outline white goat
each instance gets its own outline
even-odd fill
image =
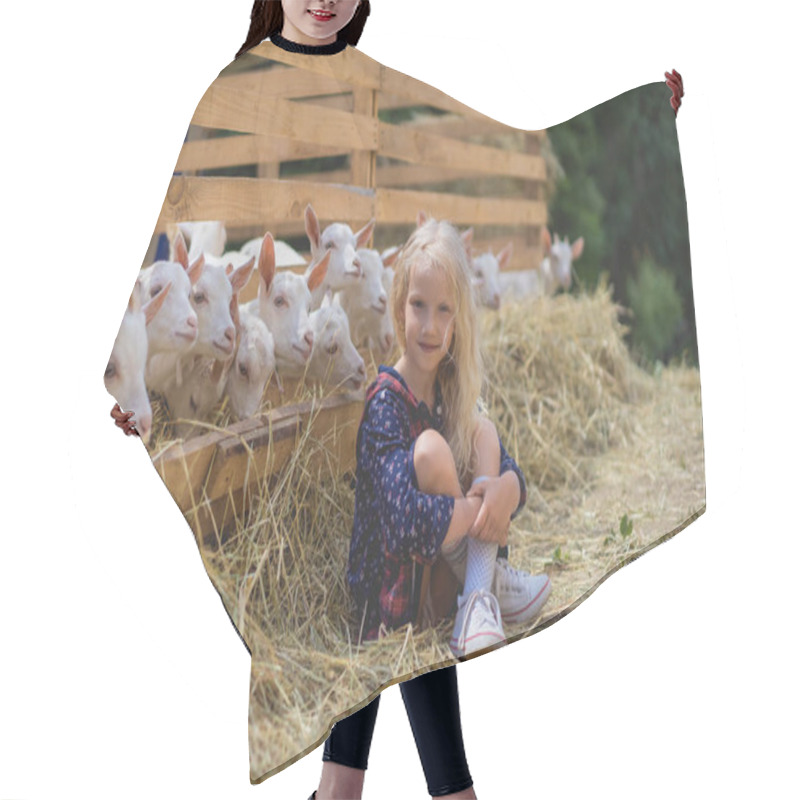
[[[350,226],[344,223],[332,223],[320,235],[320,224],[312,207],[309,203],[305,210],[305,227],[311,249],[312,262],[306,270],[307,281],[314,265],[319,262],[324,254],[329,251],[331,255],[326,277],[322,283],[312,290],[312,309],[319,308],[326,293],[329,289],[334,292],[344,289],[360,277],[361,269],[357,249],[366,245],[371,237],[376,221],[374,217],[354,235]]]
[[[180,357],[175,373],[180,379],[170,380],[162,390],[173,417],[203,420],[220,399],[227,383],[227,377],[235,356],[239,323],[238,293],[248,282],[254,266],[252,257],[247,263],[235,269],[230,264],[226,268],[207,266],[193,291],[192,302],[198,316],[199,328],[198,338],[192,350]],[[184,435],[185,427],[179,426],[179,435]]]
[[[476,298],[481,305],[497,310],[500,306],[501,291],[500,276],[509,263],[513,249],[513,242],[509,242],[497,255],[493,254],[491,247],[487,253],[483,253],[472,258],[470,263],[473,271],[473,285],[476,291]]]
[[[383,280],[384,264],[378,251],[364,248],[359,248],[357,254],[361,267],[361,277],[343,290],[334,295],[348,316],[352,339],[356,346],[360,346],[366,340],[373,336],[378,337],[380,329],[380,318],[388,314],[388,297]]]
[[[549,231],[545,227],[542,238],[545,256],[537,269],[500,272],[499,280],[502,294],[508,296],[532,296],[553,295],[559,288],[570,289],[573,270],[572,263],[583,253],[584,241],[582,237],[570,246],[568,238],[562,242],[556,233],[554,243],[552,242]]]
[[[237,419],[244,419],[254,415],[260,407],[265,389],[271,376],[275,373],[276,364],[273,335],[262,320],[254,314],[242,312],[240,316],[239,333],[239,342],[235,357],[227,375],[225,390],[230,400],[232,412]]]
[[[545,292],[551,294],[561,288],[568,292],[571,286],[573,274],[573,263],[583,253],[584,243],[583,236],[570,245],[568,236],[561,242],[557,233],[554,237],[554,243],[550,241],[549,232],[545,230],[545,240],[547,255],[540,266]]]
[[[145,383],[145,373],[148,346],[147,327],[158,313],[171,289],[171,283],[166,283],[156,295],[142,306],[141,299],[141,283],[137,280],[131,295],[104,374],[104,386],[124,411],[133,411],[137,430],[144,443],[148,443],[152,427],[152,411]]]
[[[243,313],[252,313],[261,318],[274,337],[274,350],[278,375],[302,372],[311,355],[314,342],[314,335],[309,316],[311,309],[311,293],[322,284],[331,256],[331,251],[325,252],[320,261],[311,264],[305,278],[288,271],[276,272],[274,242],[271,234],[267,231],[260,251],[258,263],[259,282],[257,298],[242,306]]]
[[[183,221],[168,225],[167,231],[172,241],[177,230],[183,234],[184,238],[189,240],[189,259],[193,260],[202,254],[218,257],[222,256],[227,238],[226,230],[223,221]],[[175,260],[174,247],[170,253],[170,260]]]
[[[324,299],[321,307],[311,313],[310,318],[314,331],[314,346],[305,376],[307,380],[330,386],[357,389],[362,386],[366,378],[365,364],[352,342],[348,317],[336,298],[332,299],[330,292]]]
[[[173,285],[160,312],[147,327],[148,341],[147,365],[145,378],[148,388],[161,392],[174,375],[179,356],[188,352],[195,344],[198,334],[198,319],[190,300],[192,289],[202,276],[205,267],[202,255],[190,265],[188,255],[182,235],[178,232],[174,245],[177,261],[159,261],[140,271],[138,279],[140,283],[143,303],[157,295],[168,282]]]

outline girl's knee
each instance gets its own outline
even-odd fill
[[[455,464],[452,452],[447,442],[442,435],[432,429],[427,429],[420,434],[415,443],[413,459],[418,488],[423,491],[443,493],[447,490],[444,486],[445,482],[449,484],[445,479],[450,477],[450,472],[455,473]]]

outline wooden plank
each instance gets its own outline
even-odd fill
[[[354,112],[354,106],[353,93],[347,95],[341,94],[322,97],[316,97],[293,101],[298,103],[311,104],[322,108],[335,109],[350,112]],[[359,91],[370,92],[374,90],[362,87],[354,87],[353,92]]]
[[[261,137],[254,135],[242,135],[184,144],[175,171],[193,171],[205,169],[216,169],[256,163],[276,163],[287,160],[340,155],[339,148],[327,148],[301,143],[293,143],[280,137]],[[377,186],[398,186],[434,184],[483,176],[487,174],[474,168],[440,167],[429,165],[376,165]],[[292,180],[337,183],[348,183],[352,174],[350,170],[330,170],[294,174]],[[370,151],[357,151],[354,156],[372,157]],[[272,145],[276,145],[274,152],[268,152]]]
[[[273,136],[283,136],[295,140],[330,147],[338,147],[350,151],[356,149],[375,149],[378,143],[377,120],[369,117],[308,104],[295,103],[278,97],[261,98],[257,93],[232,89],[213,83],[199,102],[191,123],[196,126]]]
[[[215,169],[260,163],[276,163],[293,160],[339,155],[345,152],[350,152],[350,148],[335,147],[314,143],[302,142],[283,136],[265,136],[254,134],[217,137],[205,140],[185,143],[181,149],[175,171],[183,172],[191,170]]]
[[[476,225],[485,224],[511,226],[520,225],[543,225],[546,220],[546,207],[543,202],[509,198],[467,197],[422,191],[390,189],[378,187],[376,191],[376,212],[378,223],[385,222],[407,223],[416,219],[417,213],[421,208],[437,218],[444,218],[461,225]]]
[[[374,215],[375,201],[374,190],[340,184],[317,183],[284,179],[226,178],[173,176],[157,224],[157,231],[163,231],[169,222],[197,219],[217,219],[233,224],[265,225],[269,230],[284,222],[302,220],[305,208],[311,202],[319,218],[342,221],[367,220]]]
[[[530,131],[522,130],[488,117],[465,118],[458,114],[448,114],[444,116],[434,116],[422,117],[403,123],[403,125],[418,126],[441,135],[459,139],[466,139],[471,136],[486,135],[500,135],[510,133],[523,133],[537,137],[542,138],[546,135],[546,130]],[[422,104],[413,102],[411,98],[380,92],[378,96],[378,105],[380,110],[387,109],[412,108]],[[519,152],[526,152],[520,147]]]
[[[422,118],[405,124],[421,128],[427,132],[451,138],[464,139],[475,136],[489,137],[494,136],[509,138],[516,135],[519,139],[519,143],[507,145],[507,148],[518,152],[528,152],[524,146],[524,137],[530,137],[540,139],[546,135],[546,131],[524,131],[494,120],[482,119],[462,119],[456,116],[448,116],[441,118]]]
[[[403,126],[379,123],[379,154],[417,164],[427,164],[443,167],[467,168],[483,173],[520,177],[536,180],[544,180],[546,176],[545,164],[542,158],[512,151],[450,139]]]
[[[226,89],[257,93],[261,98],[270,97],[281,97],[285,99],[291,99],[350,93],[353,88],[351,84],[332,75],[319,75],[304,69],[289,67],[277,67],[269,69],[252,70],[232,76],[219,76],[214,83]]]
[[[486,178],[487,174],[472,168],[448,167],[439,167],[431,165],[421,165],[408,164],[404,165],[378,166],[377,171],[378,186],[394,187],[398,188],[411,185],[420,186],[445,183],[458,180]],[[534,180],[515,176],[526,182]]]
[[[153,459],[153,463],[181,511],[185,514],[199,503],[201,499],[198,488],[202,486],[211,464],[216,443],[224,436],[240,434],[261,424],[259,419],[253,418],[232,424],[225,434],[215,431],[172,444],[163,452],[156,455]]]

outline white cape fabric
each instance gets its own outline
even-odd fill
[[[199,101],[109,359],[104,385],[124,410],[132,410],[158,475],[181,509],[223,605],[252,658],[249,723],[251,781],[257,784],[320,745],[334,722],[363,706],[390,684],[451,664],[452,612],[433,626],[406,624],[366,638],[347,580],[356,480],[356,440],[367,390],[381,366],[397,363],[390,320],[363,300],[326,299],[308,320],[325,287],[314,267],[330,250],[328,279],[352,282],[356,252],[367,284],[367,263],[377,263],[385,292],[391,284],[390,259],[426,215],[449,221],[469,237],[487,371],[485,401],[505,447],[525,477],[527,501],[510,525],[508,562],[519,570],[550,576],[553,593],[537,618],[507,627],[505,645],[563,618],[614,571],[684,528],[705,511],[704,451],[685,206],[674,111],[664,82],[644,85],[546,131],[523,131],[506,126],[352,48],[324,56],[292,52],[265,41],[226,67]],[[640,124],[658,135],[640,150],[630,145]],[[592,150],[597,176],[580,172],[576,156]],[[332,342],[347,301],[348,339]],[[610,239],[627,225],[637,241]]]

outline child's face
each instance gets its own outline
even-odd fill
[[[316,45],[335,42],[337,33],[350,22],[356,11],[358,0],[280,0],[282,4],[284,23],[282,34],[287,38],[298,43]]]
[[[405,306],[405,319],[406,357],[410,360],[423,372],[436,372],[440,363],[447,353],[454,334],[455,310],[455,298],[443,271],[430,266],[414,267],[412,269],[408,294]]]

